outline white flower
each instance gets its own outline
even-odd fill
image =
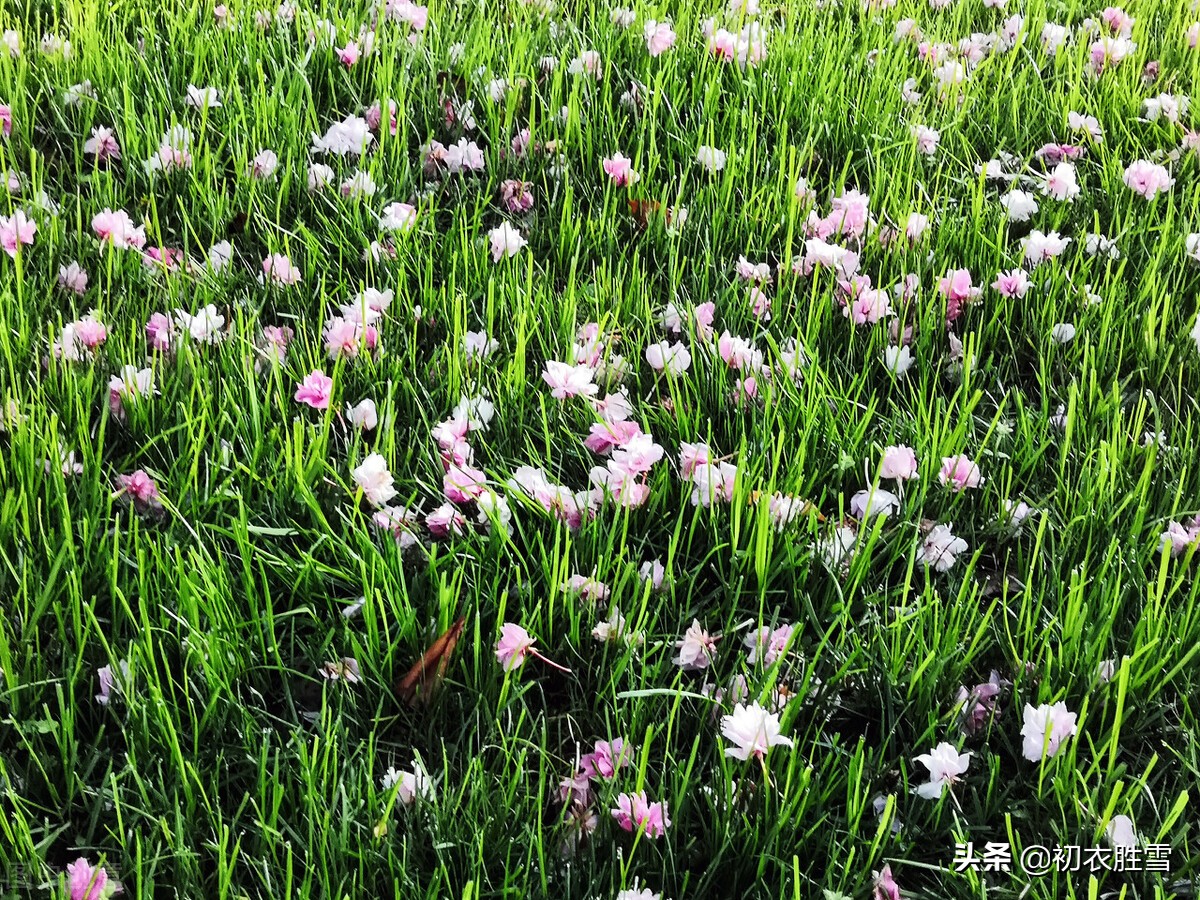
[[[946,572],[955,565],[958,555],[967,551],[968,545],[966,541],[954,535],[949,525],[937,524],[930,531],[918,549],[916,561],[932,567],[939,572]]]
[[[1052,705],[1044,703],[1035,709],[1027,703],[1024,709],[1024,722],[1021,732],[1023,739],[1022,751],[1025,759],[1036,762],[1043,758],[1043,750],[1047,758],[1055,756],[1061,750],[1064,740],[1077,732],[1076,714],[1069,712],[1064,702],[1060,701]]]
[[[914,758],[929,770],[930,778],[928,782],[917,787],[916,793],[925,799],[936,800],[942,796],[945,787],[959,781],[958,777],[966,772],[969,764],[970,752],[959,754],[955,746],[947,742],[941,742],[929,753],[923,754]]]
[[[200,109],[218,108],[222,106],[218,89],[214,87],[199,88],[194,85],[188,84],[186,101],[189,106]]]
[[[276,172],[279,162],[278,156],[271,149],[263,149],[250,161],[249,170],[252,177],[263,179],[269,178]]]
[[[483,359],[489,356],[499,348],[499,341],[493,338],[489,338],[487,334],[482,332],[466,332],[464,336],[464,353],[467,359]]]
[[[722,717],[721,729],[723,736],[734,745],[725,749],[725,756],[746,760],[753,756],[760,759],[766,755],[771,747],[776,745],[793,746],[792,740],[780,734],[779,715],[767,711],[756,702],[747,707],[740,703],[736,705],[733,713]]]
[[[701,166],[711,173],[719,172],[725,167],[727,157],[726,153],[716,148],[709,146],[702,146],[697,150],[696,160]]]
[[[410,204],[395,202],[385,207],[379,218],[380,227],[385,230],[407,232],[412,230],[417,222],[417,209]]]
[[[317,153],[332,153],[336,155],[345,155],[349,153],[363,154],[374,139],[367,122],[361,117],[350,115],[340,122],[331,125],[324,136],[312,135],[312,152]]]
[[[1099,234],[1091,233],[1086,237],[1084,247],[1087,254],[1091,256],[1103,255],[1115,260],[1120,258],[1120,252],[1115,240]]]
[[[510,258],[516,255],[527,243],[518,230],[506,221],[499,226],[493,229],[488,233],[493,261],[498,263],[501,258]]]
[[[817,549],[829,568],[835,569],[843,565],[848,565],[854,558],[857,535],[854,529],[844,525],[835,528],[830,534],[819,541]]]
[[[219,342],[223,337],[222,327],[225,323],[225,318],[218,314],[217,307],[213,304],[208,304],[194,315],[189,314],[182,310],[175,310],[175,316],[176,322],[179,329],[189,334],[192,339],[200,343],[214,344]]]
[[[636,20],[636,11],[625,8],[618,8],[612,10],[610,14],[610,20],[614,26],[624,29],[630,27]]]
[[[232,246],[229,241],[225,240],[213,245],[209,250],[207,254],[207,263],[210,270],[215,273],[220,272],[228,266],[232,259]]]
[[[1050,336],[1053,341],[1060,344],[1066,344],[1073,340],[1076,335],[1076,327],[1070,323],[1057,323],[1051,330]]]
[[[413,771],[400,772],[391,766],[381,780],[381,784],[384,790],[390,790],[398,785],[398,798],[404,806],[411,806],[418,798],[429,800],[433,798],[433,787],[430,777],[419,764],[414,763]]]
[[[850,513],[860,520],[870,517],[882,516],[886,517],[898,511],[900,507],[900,498],[893,493],[877,487],[874,491],[866,490],[858,491],[850,500]]]
[[[903,377],[914,362],[910,349],[906,344],[899,346],[890,346],[885,349],[883,359],[885,366],[889,372],[898,377]]]
[[[1074,132],[1087,132],[1093,141],[1097,143],[1103,143],[1103,130],[1095,116],[1085,115],[1072,111],[1068,113],[1068,125]]]
[[[1197,351],[1200,352],[1200,311],[1198,311],[1195,323],[1190,333],[1190,336],[1197,346]]]
[[[322,189],[331,184],[335,176],[333,169],[327,165],[320,163],[311,163],[308,169],[307,180],[307,186],[309,191],[314,192]]]
[[[1023,251],[1026,264],[1032,268],[1044,262],[1059,256],[1070,242],[1072,238],[1064,238],[1057,232],[1044,233],[1038,230],[1033,230],[1022,242]]]
[[[369,198],[376,193],[377,187],[370,173],[364,170],[358,169],[350,177],[343,181],[340,187],[341,196],[351,199],[358,199]]]
[[[154,391],[153,371],[149,368],[139,370],[136,366],[126,364],[119,374],[114,374],[110,379],[109,388],[111,393],[116,394],[124,398],[134,399],[151,395]]]
[[[916,140],[918,151],[924,155],[933,155],[936,151],[940,141],[940,135],[938,131],[927,126],[921,125],[913,125],[912,132]]]
[[[691,355],[686,346],[680,342],[669,344],[664,340],[648,347],[645,353],[645,357],[650,366],[656,371],[666,371],[673,375],[678,375],[688,370],[691,363]]]
[[[346,418],[352,425],[364,431],[371,431],[377,426],[378,422],[377,408],[373,400],[369,398],[365,398],[356,405],[346,407]]]
[[[1133,821],[1126,815],[1116,815],[1109,823],[1106,828],[1105,833],[1108,840],[1113,847],[1135,847],[1139,844]]]
[[[376,506],[382,506],[399,493],[394,486],[392,475],[383,456],[377,453],[371,453],[360,465],[352,470],[352,476],[357,485],[361,488],[369,501]]]
[[[1000,203],[1005,209],[1009,221],[1018,222],[1026,221],[1037,211],[1038,207],[1036,200],[1030,193],[1017,189],[1013,189],[1000,198]]]

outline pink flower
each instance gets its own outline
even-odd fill
[[[958,269],[949,271],[939,282],[939,289],[947,301],[946,321],[951,322],[957,319],[961,313],[963,304],[968,303],[979,295],[979,289],[972,286],[971,272],[967,269]]]
[[[632,167],[632,161],[618,152],[612,157],[603,160],[603,169],[615,186],[622,187],[631,186],[640,180],[640,176]]]
[[[698,619],[693,619],[692,623],[680,641],[676,642],[676,646],[679,650],[679,655],[674,659],[674,663],[686,671],[703,670],[709,666],[716,656],[716,642],[702,627]]]
[[[1010,298],[1017,298],[1024,297],[1029,291],[1032,286],[1027,274],[1022,268],[999,272],[991,286],[1003,296]]]
[[[262,261],[262,269],[265,277],[275,284],[289,286],[297,284],[301,278],[300,270],[295,266],[285,254],[271,254]]]
[[[632,754],[622,738],[618,737],[608,741],[596,741],[593,752],[581,756],[579,773],[589,779],[613,779],[620,770],[630,765]]]
[[[22,210],[16,210],[12,217],[0,216],[0,244],[10,257],[16,258],[20,245],[32,245],[37,228],[36,222],[28,218]]]
[[[118,480],[122,492],[133,499],[136,506],[145,509],[153,509],[161,507],[158,487],[151,477],[143,470],[139,469],[128,475],[118,474]]]
[[[1137,194],[1149,200],[1153,200],[1159,193],[1170,189],[1174,183],[1167,169],[1163,166],[1151,163],[1145,160],[1138,160],[1126,168],[1124,174],[1124,183]]]
[[[353,66],[360,59],[360,50],[357,42],[353,41],[349,41],[345,47],[337,50],[339,60],[347,67]]]
[[[535,641],[523,627],[513,623],[505,623],[501,629],[501,635],[495,649],[496,655],[507,673],[523,665],[528,655],[533,654]]]
[[[175,327],[170,317],[163,313],[153,313],[145,327],[152,350],[167,351],[171,348]]]
[[[129,215],[123,210],[112,211],[106,208],[92,218],[91,225],[102,245],[106,244],[118,249],[126,249],[130,248],[141,249],[146,241],[144,226],[134,227]]]
[[[448,499],[455,503],[467,503],[478,498],[487,489],[486,476],[482,471],[468,466],[462,466],[451,464],[444,476],[443,483],[444,491]]]
[[[584,445],[593,452],[602,455],[609,453],[613,449],[626,444],[641,433],[640,426],[634,421],[627,421],[593,423],[589,437],[584,441]]]
[[[631,832],[644,829],[647,836],[654,838],[663,836],[670,823],[665,802],[649,803],[644,791],[637,794],[621,793],[617,798],[617,806],[611,810],[611,815],[623,830]]]
[[[644,27],[644,36],[649,53],[653,57],[657,57],[672,47],[675,43],[677,37],[670,24],[666,22],[658,22],[654,20],[648,20]]]
[[[965,489],[977,488],[983,481],[979,467],[968,457],[960,454],[956,456],[943,458],[938,478],[941,484],[950,486],[953,491],[959,492]]]
[[[506,209],[510,212],[518,213],[528,211],[535,204],[532,192],[532,184],[511,178],[501,183],[500,188],[501,200]]]
[[[305,376],[303,380],[297,387],[294,397],[296,401],[317,409],[328,409],[332,392],[333,380],[324,374],[322,370],[318,369]]]
[[[263,338],[260,350],[266,358],[282,364],[286,359],[287,348],[294,335],[291,327],[272,326],[263,327]]]
[[[365,120],[371,131],[377,131],[382,123],[382,108],[380,102],[376,101],[364,114]],[[389,123],[389,133],[396,136],[398,130],[398,106],[395,100],[388,99]]]
[[[2,133],[3,137],[8,138],[11,134],[13,121],[12,116],[11,106],[7,104],[0,104],[0,133]]]
[[[84,153],[90,155],[94,155],[97,163],[111,159],[115,160],[120,158],[120,148],[112,130],[104,126],[97,126],[92,129],[91,136],[84,142]]]
[[[691,479],[695,471],[699,466],[707,464],[713,461],[711,450],[706,444],[682,442],[680,450],[680,476],[685,479]]]
[[[556,399],[562,400],[567,398],[581,395],[590,396],[598,393],[599,387],[593,383],[594,371],[589,365],[572,365],[556,361],[547,361],[543,377],[544,381],[552,388],[551,395]]]
[[[883,479],[910,480],[918,477],[918,461],[912,448],[904,445],[888,446],[885,450],[881,460],[879,478]]]
[[[693,506],[709,507],[716,501],[728,503],[732,500],[736,482],[737,468],[732,464],[722,462],[718,463],[699,463],[692,471],[691,477],[693,488],[691,499]]]
[[[94,350],[105,342],[108,333],[105,325],[96,318],[96,313],[92,312],[73,323],[74,327],[74,337],[81,345],[89,350]]]
[[[109,884],[109,875],[103,866],[93,866],[82,857],[67,866],[68,883],[70,900],[100,900],[112,894],[121,892],[121,886],[117,883]]]
[[[783,655],[786,650],[794,632],[794,626],[790,624],[784,624],[775,629],[765,626],[746,636],[743,643],[748,649],[747,662],[752,665],[761,660],[764,665],[771,665]]]
[[[874,882],[872,900],[901,900],[901,895],[897,884],[894,879],[889,865],[885,865]]]
[[[988,682],[982,683],[969,690],[964,686],[960,687],[955,701],[962,707],[962,725],[966,732],[973,733],[984,728],[999,712],[997,702],[1004,685],[996,671],[992,671]]]
[[[462,535],[466,527],[466,518],[448,502],[434,510],[426,516],[426,525],[431,535],[437,538],[445,538],[454,535]]]

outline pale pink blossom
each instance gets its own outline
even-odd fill
[[[285,254],[270,254],[262,260],[262,268],[265,278],[278,285],[289,286],[297,284],[301,279],[301,272]]]
[[[0,245],[10,257],[16,257],[21,245],[31,246],[34,241],[34,236],[37,230],[37,223],[28,217],[24,211],[17,209],[11,217],[0,216]]]
[[[491,230],[488,234],[493,262],[499,262],[501,258],[510,258],[516,255],[522,248],[526,246],[527,242],[515,228],[509,222],[504,222],[499,226]]]
[[[894,479],[898,481],[910,480],[918,477],[918,461],[913,449],[905,445],[887,446],[880,461],[879,479]]]
[[[953,491],[958,492],[967,489],[977,488],[983,481],[979,467],[968,457],[962,454],[950,457],[944,457],[938,477],[941,484],[950,486]]]
[[[663,341],[649,346],[645,353],[646,360],[655,371],[665,371],[673,375],[679,375],[687,371],[691,364],[691,355],[686,346],[679,341],[672,344]]]
[[[535,640],[525,629],[514,623],[503,623],[501,630],[501,634],[495,648],[496,655],[503,667],[504,671],[509,672],[523,665],[527,657],[533,653]]]
[[[1020,298],[1025,296],[1033,286],[1027,274],[1023,269],[1018,268],[1010,270],[999,272],[991,286],[1001,295],[1010,298]]]
[[[918,547],[916,558],[917,563],[931,567],[938,572],[946,572],[955,565],[958,556],[969,549],[966,541],[954,535],[949,525],[937,524],[929,532]]]
[[[793,740],[780,734],[779,714],[767,711],[756,702],[748,706],[737,702],[733,713],[722,717],[721,726],[722,735],[733,745],[725,749],[726,756],[743,760],[764,758],[773,746],[793,746]]]
[[[773,665],[787,650],[795,630],[795,625],[785,623],[775,628],[764,626],[745,636],[743,643],[748,650],[747,661],[751,666],[759,662],[767,666]]]
[[[1044,703],[1036,708],[1026,703],[1024,710],[1024,722],[1020,733],[1023,739],[1022,750],[1023,755],[1027,760],[1035,762],[1056,756],[1065,744],[1066,740],[1077,732],[1077,717],[1075,713],[1069,712],[1064,702],[1060,701],[1052,705]]]
[[[552,388],[551,396],[560,400],[576,396],[590,396],[598,393],[599,388],[593,381],[595,373],[593,368],[584,364],[574,365],[551,360],[546,362],[546,366],[542,376],[544,381]]]
[[[95,156],[96,163],[102,162],[110,159],[115,160],[120,158],[120,148],[112,130],[104,126],[97,126],[92,129],[91,135],[84,143],[84,154]]]
[[[659,56],[674,46],[677,37],[669,22],[658,22],[652,19],[645,22],[643,34],[650,56],[655,57]]]
[[[1131,164],[1125,169],[1123,179],[1125,184],[1137,194],[1149,200],[1153,200],[1159,193],[1169,190],[1174,185],[1174,180],[1165,167],[1145,160],[1138,160]]]
[[[930,752],[916,757],[916,761],[925,766],[929,771],[929,782],[917,786],[916,793],[924,799],[933,800],[939,799],[947,786],[953,786],[968,769],[970,752],[960,754],[955,746],[947,742],[941,742]]]

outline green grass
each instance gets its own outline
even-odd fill
[[[1195,95],[1200,58],[1183,34],[1200,13],[1170,0],[1130,0],[1135,53],[1096,79],[1081,35],[1050,60],[1037,38],[1047,20],[1078,27],[1100,4],[1011,0],[1004,12],[963,0],[940,12],[910,0],[888,10],[762,2],[769,52],[757,68],[722,64],[706,53],[700,23],[723,5],[642,4],[629,31],[611,25],[608,5],[565,1],[549,16],[516,2],[430,3],[428,27],[414,46],[400,23],[381,28],[374,52],[349,68],[306,35],[318,17],[334,22],[340,47],[370,18],[367,3],[304,2],[292,24],[255,28],[257,5],[229,2],[235,28],[219,28],[207,1],[9,0],[0,23],[21,33],[21,57],[0,53],[0,101],[13,109],[0,163],[23,181],[0,211],[27,210],[39,223],[34,244],[0,260],[0,398],[20,414],[0,434],[0,897],[66,896],[62,871],[80,855],[104,864],[131,898],[609,898],[638,882],[670,899],[870,897],[873,874],[888,864],[907,897],[1186,898],[1199,879],[1200,590],[1193,550],[1174,558],[1159,547],[1168,524],[1200,513],[1200,356],[1192,339],[1200,277],[1184,243],[1200,226],[1200,155],[1178,149],[1192,123],[1139,122],[1142,100],[1163,93]],[[666,450],[641,509],[607,503],[574,532],[506,483],[523,464],[579,491],[600,459],[581,444],[596,417],[583,400],[555,401],[540,375],[547,360],[567,360],[578,328],[595,321],[629,363],[634,419]],[[851,326],[829,272],[803,280],[785,271],[804,246],[807,205],[793,194],[799,176],[817,192],[820,215],[842,190],[861,189],[881,226],[922,211],[932,226],[916,248],[863,242],[861,270],[885,289],[917,272],[921,290],[900,321],[915,328],[913,369],[897,380],[884,370],[889,325]],[[428,513],[442,503],[442,464],[431,431],[463,397],[483,394],[497,407],[490,429],[470,433],[476,464],[513,507],[512,533],[471,523],[466,534],[405,551],[377,527],[349,472],[373,451],[386,457],[402,503]],[[691,334],[692,368],[677,377],[656,376],[643,357],[668,301],[682,310],[714,301],[716,330],[750,338],[772,365],[791,338],[813,359],[799,380],[761,378],[758,403],[731,403],[737,376]],[[1143,842],[1171,845],[1168,873],[954,873],[955,842],[1098,846],[1115,814],[1131,817]],[[1030,223],[1010,223],[979,163],[1010,152],[1010,173],[1038,174],[1037,148],[1070,140],[1068,111],[1096,115],[1106,134],[1076,165],[1083,193],[1071,204],[1042,197]],[[763,703],[788,686],[781,726],[795,746],[773,748],[764,766],[725,757],[717,704],[699,694],[740,674]],[[817,549],[873,480],[884,446],[909,444],[921,462],[897,515],[864,523],[848,568],[829,567]],[[1019,46],[987,57],[948,99],[894,24],[912,15],[930,41],[953,42],[1025,15]],[[597,789],[598,829],[568,860],[560,850],[571,829],[557,787],[596,741],[623,736],[633,764]],[[156,272],[132,252],[101,251],[89,223],[106,206],[146,224],[147,246],[178,247],[194,259],[229,238],[234,261],[217,277]],[[364,156],[332,157],[333,189],[308,192],[311,134],[393,98],[399,123]],[[377,359],[328,360],[321,324],[365,287],[394,290]],[[426,178],[419,146],[458,139],[441,106],[457,76],[473,103],[484,174]],[[733,502],[696,508],[677,466],[680,441],[703,441],[739,467]],[[211,305],[227,318],[226,340],[152,355],[143,328],[151,314]],[[425,709],[401,703],[394,684],[458,615],[467,621],[442,689]],[[1078,734],[1041,764],[1021,757],[1022,707],[1061,700],[1078,716]],[[1034,269],[1028,296],[1006,300],[987,285],[1021,261],[1020,241],[1032,228],[1073,238],[1063,257]],[[913,758],[945,740],[973,753],[968,773],[937,803],[913,794],[927,773]],[[640,791],[668,803],[672,825],[660,840],[621,832],[609,814],[617,793]],[[988,728],[964,735],[954,695],[997,671],[1012,684]],[[94,308],[110,333],[91,361],[48,359],[62,326]],[[951,524],[970,547],[948,573],[929,572],[915,560],[924,520]],[[966,266],[984,294],[953,326],[964,356],[952,360],[938,278]],[[503,622],[521,623],[568,676],[534,659],[506,676],[493,652]],[[384,204],[416,204],[417,229],[396,237],[396,259],[364,260]],[[760,322],[734,269],[738,256],[785,265],[771,287],[772,319]],[[671,660],[692,618],[722,638],[710,673],[683,673]],[[126,363],[153,367],[157,393],[114,417],[107,382]],[[192,169],[150,177],[142,167],[173,123],[192,130]],[[754,627],[794,623],[790,653],[772,666],[748,665],[742,640]],[[1166,161],[1176,184],[1150,203],[1121,183],[1135,159]],[[164,509],[143,515],[115,494],[118,476],[138,468],[156,479]],[[406,807],[380,779],[419,762],[432,776],[434,797]],[[940,459],[961,452],[980,464],[983,485],[956,495],[937,482]],[[333,410],[312,410],[292,400],[297,381],[318,366],[334,377]],[[824,514],[775,530],[766,505],[775,490],[807,498]],[[683,228],[636,227],[627,198],[688,207]],[[81,148],[95,124],[114,128],[123,158],[97,168]],[[262,326],[295,329],[283,364],[254,366]],[[291,289],[260,285],[261,259],[285,252],[304,278]],[[381,426],[366,435],[347,428],[338,410],[367,396],[378,404]],[[529,246],[493,265],[486,233],[512,220]],[[645,643],[599,643],[590,634],[613,606]],[[596,574],[612,595],[598,607],[559,590],[571,574]],[[533,183],[533,212],[506,214],[496,197],[507,177]],[[677,46],[651,59],[640,31],[647,18],[673,22]],[[642,176],[630,189],[609,185],[600,162],[620,150]],[[370,200],[341,199],[335,187],[361,165],[380,187]],[[59,267],[76,259],[90,276],[84,297],[56,287]],[[508,143],[523,126],[559,152],[514,157]],[[203,113],[185,105],[188,84],[218,87],[224,105]],[[500,342],[487,360],[466,360],[463,334],[481,329]],[[362,684],[323,680],[324,661],[355,657]],[[109,706],[97,704],[100,666],[129,668]],[[569,60],[591,48],[605,61],[600,80],[567,73]],[[274,179],[255,182],[245,168],[266,147],[281,159]],[[920,156],[909,127],[919,122],[941,132],[936,156]],[[1037,508],[1015,536],[1001,522],[1006,499]],[[711,176],[694,163],[701,144],[726,151],[726,168]],[[667,566],[667,589],[652,592],[637,572],[651,558]],[[1116,238],[1120,259],[1087,256],[1087,233]],[[81,475],[43,468],[62,448],[76,452]],[[71,40],[68,59],[39,51],[48,32]],[[526,82],[497,104],[486,93],[491,79]],[[96,96],[67,106],[64,91],[87,79]],[[642,85],[639,112],[619,102],[632,81]],[[1060,321],[1079,329],[1066,345],[1048,337]],[[61,206],[55,216],[35,209],[39,189]],[[923,94],[914,108],[900,98],[907,77]]]

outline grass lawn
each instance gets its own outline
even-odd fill
[[[1189,109],[1200,71],[1200,7],[1190,0],[1130,0],[1123,9],[1071,0],[670,0],[622,9],[588,0],[286,0],[6,0],[0,13],[0,561],[0,898],[369,898],[606,900],[1194,897],[1200,888],[1200,412],[1200,109]]]

